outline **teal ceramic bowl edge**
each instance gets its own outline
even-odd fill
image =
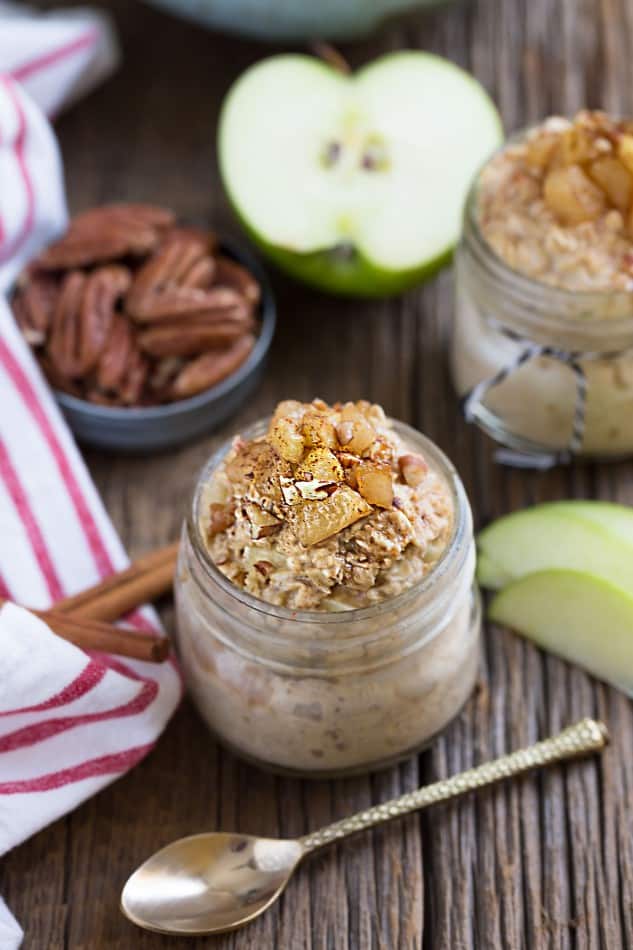
[[[159,406],[126,408],[96,405],[68,394],[54,390],[55,397],[72,431],[79,442],[97,448],[125,454],[139,454],[161,451],[181,445],[215,429],[236,412],[260,382],[265,370],[266,361],[276,326],[276,306],[270,282],[262,265],[250,252],[230,241],[220,241],[221,250],[249,269],[258,280],[262,293],[259,313],[261,328],[257,341],[248,359],[235,373],[214,387],[188,399]]]

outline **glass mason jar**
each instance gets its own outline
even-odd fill
[[[190,692],[204,720],[222,742],[257,765],[285,773],[322,777],[382,768],[421,749],[455,717],[473,689],[478,664],[481,611],[474,579],[475,557],[471,512],[462,483],[450,462],[431,442],[404,424],[394,423],[395,431],[444,478],[455,504],[454,532],[443,555],[425,578],[396,597],[367,608],[339,611],[296,611],[270,605],[232,584],[216,567],[208,555],[199,527],[205,484],[230,447],[227,443],[209,462],[200,476],[183,533],[175,589],[179,653]],[[243,434],[246,439],[264,434],[269,423],[265,420]]]
[[[550,286],[511,269],[493,250],[480,231],[477,214],[477,181],[467,198],[462,238],[456,254],[456,301],[451,353],[451,370],[455,387],[463,402],[465,414],[497,441],[527,455],[564,462],[575,456],[614,458],[633,454],[633,293],[622,291],[572,291]]]

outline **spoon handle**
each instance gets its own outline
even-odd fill
[[[406,794],[389,802],[377,805],[357,814],[332,824],[299,839],[304,854],[347,836],[441,801],[447,800],[533,769],[598,751],[608,745],[609,737],[605,724],[586,717],[556,735],[530,746]]]

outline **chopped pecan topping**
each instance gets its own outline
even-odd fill
[[[210,518],[209,522],[208,535],[211,537],[226,530],[234,523],[235,509],[233,503],[211,503],[209,507],[209,512]]]
[[[399,469],[403,478],[408,485],[415,488],[420,485],[425,478],[429,470],[428,465],[423,457],[417,454],[409,454],[401,455],[398,460]]]

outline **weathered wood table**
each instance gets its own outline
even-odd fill
[[[319,856],[301,869],[277,908],[240,933],[195,944],[225,950],[363,950],[495,948],[618,950],[633,947],[633,706],[624,696],[500,629],[486,630],[478,690],[460,717],[428,753],[391,771],[348,781],[315,784],[275,778],[245,766],[216,746],[188,701],[179,710],[152,755],[127,776],[8,856],[0,868],[0,890],[26,928],[27,950],[189,947],[191,942],[138,932],[118,912],[118,893],[127,874],[150,852],[179,836],[214,827],[292,836],[548,734],[585,714],[605,717],[614,742],[602,759],[556,768],[386,827]],[[576,496],[633,501],[632,465],[582,466],[541,474],[502,470],[493,463],[490,442],[463,423],[447,374],[445,355],[452,308],[452,279],[449,270],[422,290],[385,303],[336,302],[276,278],[280,323],[266,381],[250,405],[225,430],[175,453],[129,460],[87,451],[88,463],[116,524],[133,555],[176,537],[195,473],[222,437],[270,410],[279,397],[350,399],[366,396],[429,434],[455,461],[470,493],[478,524],[532,502]],[[72,208],[120,198],[167,202],[184,215],[229,231],[235,227],[218,182],[214,151],[214,132],[221,97],[235,76],[267,48],[204,32],[137,4],[119,0],[111,5],[122,35],[125,58],[120,74],[58,123]],[[358,64],[380,52],[405,47],[434,49],[473,70],[493,93],[510,129],[553,111],[570,112],[585,104],[633,114],[633,6],[626,0],[474,0],[388,27],[381,36],[343,51]]]

